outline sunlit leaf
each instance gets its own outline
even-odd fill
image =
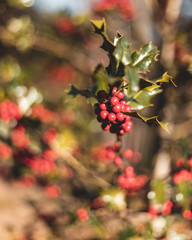
[[[120,62],[120,61],[125,65],[127,65],[132,62],[131,58],[131,54],[129,48],[130,44],[126,38],[125,37],[121,37],[117,40],[116,44],[115,49],[113,53],[114,57],[115,55],[116,60]]]
[[[177,87],[175,83],[173,81],[172,77],[167,74],[167,72],[165,72],[162,76],[162,77],[154,81],[157,83],[167,83],[171,82],[175,87]]]
[[[124,191],[119,189],[107,189],[109,190],[104,190],[101,194],[102,199],[107,205],[113,209],[116,209],[121,210],[126,208],[126,200],[125,195],[126,195]]]
[[[129,113],[124,113],[126,114],[133,117],[137,118],[141,120],[145,123],[150,126],[154,124],[159,124],[163,129],[169,133],[168,124],[168,123],[163,122],[159,121],[157,116],[153,116],[148,118],[149,117],[145,117],[141,116],[138,112],[131,112]]]
[[[150,43],[146,45],[138,52],[133,52],[131,57],[132,59],[132,66],[136,68],[138,71],[139,72],[144,72],[148,71],[154,61],[156,61],[156,59],[158,52],[156,47],[150,42]]]
[[[129,98],[133,96],[138,92],[139,88],[139,78],[140,80],[139,76],[134,68],[129,66],[126,66],[125,69],[125,74],[127,79],[129,83],[128,96]]]
[[[153,86],[149,86],[141,90],[134,96],[132,100],[127,103],[132,107],[133,110],[142,110],[146,107],[152,106],[151,101],[153,98],[154,97],[162,91],[159,85],[151,85]]]
[[[166,200],[166,184],[164,180],[160,179],[154,179],[151,183],[151,188],[153,192],[154,190],[155,194],[154,204],[163,204]]]

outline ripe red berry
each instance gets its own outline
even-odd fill
[[[129,132],[132,130],[132,126],[125,124],[122,125],[124,131],[128,133]]]
[[[120,103],[124,105],[126,105],[127,102],[126,101],[122,99],[121,101],[120,99]]]
[[[123,92],[119,92],[114,95],[120,99],[123,99],[125,95]]]
[[[101,111],[100,114],[101,119],[105,120],[107,117],[109,113],[108,111]]]
[[[116,152],[117,151],[120,149],[120,145],[118,143],[114,143],[113,148]]]
[[[124,135],[125,133],[124,129],[120,129],[118,133],[120,135]]]
[[[119,99],[117,97],[113,96],[112,98],[111,96],[110,103],[110,104],[114,106],[115,105],[119,103]]]
[[[123,113],[122,112],[118,112],[116,115],[116,119],[119,121],[123,121],[125,117]]]
[[[100,90],[97,92],[97,96],[99,100],[103,100],[106,99],[107,95],[107,92],[104,90]]]
[[[114,95],[117,91],[119,89],[115,86],[114,88],[113,86],[112,92]]]
[[[104,131],[108,131],[110,128],[110,124],[107,122],[103,122],[101,126]]]
[[[121,165],[123,161],[121,157],[117,156],[113,159],[115,160],[113,161],[116,166],[117,166]]]
[[[127,115],[125,115],[126,120],[125,118],[126,122],[129,122],[131,120],[131,116]]]
[[[131,112],[132,111],[132,107],[129,105],[125,105],[125,112]]]
[[[113,106],[112,111],[113,109],[113,112],[117,113],[121,111],[121,105],[119,104],[115,104],[117,105]]]
[[[121,111],[124,112],[125,112],[125,105],[124,104],[120,104],[121,108]]]
[[[113,113],[109,113],[108,116],[108,120],[112,122],[116,120],[116,115]]]
[[[101,105],[99,106],[101,110],[106,111],[107,109],[107,105],[105,103],[101,103],[103,104],[99,104]]]
[[[126,119],[125,125],[127,125],[133,127],[133,122],[129,120]]]

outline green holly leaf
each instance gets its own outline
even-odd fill
[[[128,65],[132,61],[131,57],[131,53],[129,49],[130,45],[130,44],[126,38],[121,36],[118,32],[117,38],[116,36],[114,43],[115,41],[115,48],[113,54],[118,62],[122,61],[121,62],[125,65]]]
[[[150,42],[150,43],[146,45],[138,52],[137,51],[133,52],[131,56],[132,60],[132,61],[131,65],[136,68],[139,73],[148,71],[154,61],[156,61],[156,58],[158,54],[157,48]]]
[[[139,82],[140,78],[138,74],[137,73],[136,69],[130,66],[126,66],[125,69],[125,75],[128,81],[129,85],[128,91],[128,95],[127,97],[129,98],[135,95],[139,90]]]
[[[80,90],[75,87],[72,84],[70,91],[68,93],[69,96],[76,97],[78,95],[80,95],[86,97],[89,103],[91,103],[93,106],[97,101],[97,99],[94,93],[87,89],[85,90]]]
[[[99,90],[106,90],[104,91],[109,92],[109,88],[108,84],[109,80],[110,82],[108,74],[105,68],[100,64],[96,67],[96,68],[94,72],[92,78],[93,76],[93,81],[94,87],[93,85],[93,90],[92,90],[95,95],[96,95]]]
[[[167,72],[165,72],[162,76],[162,77],[156,80],[155,79],[156,84],[161,83],[159,84],[163,83],[167,83],[171,82],[176,88],[177,86],[173,81],[172,77],[167,74]]]
[[[151,183],[151,187],[153,192],[154,190],[155,194],[154,204],[163,204],[166,200],[166,190],[167,190],[166,188],[167,186],[164,180],[160,179],[154,179]]]
[[[159,85],[153,84],[155,85],[149,86],[139,91],[128,103],[132,108],[134,110],[142,110],[146,107],[152,106],[151,101],[155,96],[161,92],[163,91],[161,90]]]
[[[183,196],[182,200],[181,201],[181,202],[183,206],[184,210],[190,209],[190,203],[189,203],[191,186],[189,182],[185,181],[183,181],[178,184],[179,191]]]
[[[131,227],[128,227],[120,231],[118,235],[118,240],[127,240],[136,235],[136,231],[134,227],[130,226]]]
[[[137,118],[141,120],[145,123],[150,126],[154,124],[159,124],[166,132],[170,133],[168,127],[168,125],[169,123],[162,122],[158,120],[158,116],[149,117],[149,118],[141,116],[138,112],[131,112],[129,113],[124,113],[124,114]]]
[[[102,36],[103,40],[103,45],[102,43],[101,48],[108,52],[108,53],[112,54],[114,50],[114,46],[112,42],[109,39],[106,32],[106,24],[104,19],[102,20],[96,20],[98,21],[91,20],[91,22],[94,28],[96,34],[100,34],[98,35]]]

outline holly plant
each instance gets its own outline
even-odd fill
[[[109,60],[109,64],[106,68],[100,63],[95,69],[92,76],[93,82],[93,86],[85,90],[79,90],[73,86],[68,94],[75,96],[79,94],[84,96],[88,99],[90,103],[95,104],[95,111],[98,121],[102,123],[102,129],[121,136],[132,129],[131,117],[138,118],[150,126],[154,123],[159,124],[164,130],[169,131],[166,123],[159,121],[158,116],[146,117],[143,116],[138,112],[148,107],[152,106],[151,101],[156,95],[162,92],[162,83],[173,82],[171,77],[166,72],[159,79],[150,80],[145,77],[151,66],[157,60],[158,52],[157,48],[151,42],[145,45],[138,51],[132,51],[130,48],[130,44],[127,39],[118,32],[113,43],[109,38],[106,31],[106,24],[104,19],[99,21],[91,21],[96,34],[100,35],[103,39],[103,43],[100,47],[108,53]]]

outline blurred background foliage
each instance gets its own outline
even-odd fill
[[[49,190],[45,191],[50,198],[62,194],[60,198],[54,200],[59,207],[50,213],[42,208],[44,198],[38,201],[38,197],[28,197],[28,202],[31,207],[43,224],[46,234],[39,232],[38,227],[30,228],[30,222],[19,231],[16,227],[8,228],[9,239],[145,239],[159,239],[167,236],[167,239],[191,239],[189,234],[190,226],[188,221],[179,222],[177,214],[170,220],[174,224],[169,228],[167,223],[161,218],[150,222],[145,222],[147,209],[149,204],[156,204],[160,209],[165,201],[170,199],[171,191],[175,193],[173,201],[178,202],[178,206],[174,210],[176,214],[183,208],[191,209],[191,181],[173,183],[170,178],[176,173],[191,166],[188,162],[192,155],[192,46],[192,2],[188,0],[123,0],[119,1],[97,0],[46,1],[42,0],[1,0],[0,5],[0,103],[9,99],[18,105],[23,116],[21,121],[0,122],[0,139],[19,153],[18,139],[24,132],[20,127],[15,144],[10,134],[19,125],[24,125],[27,135],[23,144],[28,144],[26,138],[30,139],[29,149],[32,153],[44,155],[47,148],[60,154],[57,163],[59,171],[47,171],[48,175],[34,176],[38,179],[28,178],[27,183],[37,181],[37,185],[45,188],[56,183],[60,188],[54,188],[53,195],[49,195]],[[109,133],[102,132],[100,125],[96,120],[93,108],[83,97],[71,98],[68,94],[71,84],[80,89],[85,89],[91,85],[92,80],[91,75],[98,63],[102,63],[106,67],[109,62],[105,51],[99,48],[102,43],[102,39],[94,33],[89,19],[100,20],[105,17],[108,28],[108,34],[112,40],[117,31],[126,36],[131,44],[131,48],[139,50],[141,46],[151,41],[159,50],[158,61],[148,74],[149,78],[157,78],[165,72],[172,76],[177,87],[165,85],[162,93],[153,100],[154,107],[143,111],[144,115],[159,115],[161,120],[169,123],[170,135],[156,126],[149,127],[135,119],[133,130],[123,138],[123,149],[130,148],[135,153],[133,163],[135,170],[138,174],[143,173],[149,177],[149,181],[144,190],[135,195],[126,198],[123,192],[118,189],[110,189],[109,183],[113,182],[111,174],[116,172],[115,167],[96,157],[93,153],[96,147],[96,152],[101,150],[106,143],[113,143],[116,138]],[[100,195],[113,210],[103,209],[90,216],[90,227],[77,222],[75,211],[83,205],[91,210],[91,202]],[[20,163],[15,164],[15,158],[23,158],[19,155],[1,163],[1,176],[8,182],[17,181],[30,172]],[[136,228],[131,227],[137,222],[139,217],[141,221]],[[102,206],[102,201],[97,199],[96,205]],[[141,215],[134,215],[134,211],[140,211]],[[111,233],[107,228],[114,229]],[[4,153],[0,152],[3,160]],[[126,215],[131,215],[127,220]],[[79,231],[79,236],[74,233]],[[136,161],[142,157],[142,161]],[[26,177],[24,182],[26,186]]]

